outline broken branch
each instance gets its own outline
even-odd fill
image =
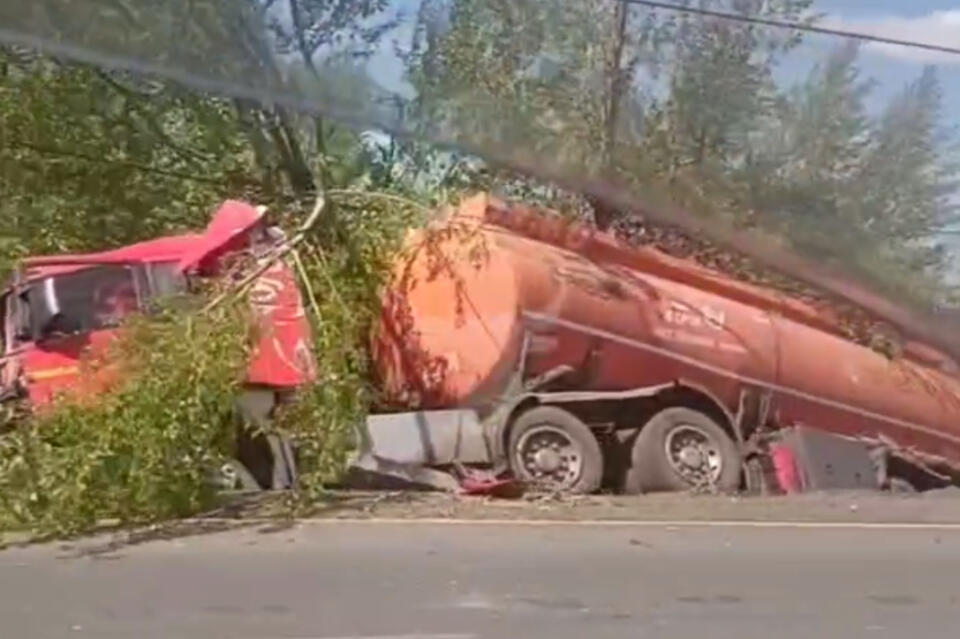
[[[319,219],[326,206],[327,200],[324,195],[319,194],[313,210],[304,223],[293,237],[280,245],[264,258],[262,264],[237,284],[221,293],[203,308],[203,313],[209,312],[229,297],[238,298],[244,294],[249,286],[278,261],[295,249],[303,240]]]

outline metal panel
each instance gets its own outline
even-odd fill
[[[802,426],[798,426],[784,435],[784,442],[795,451],[798,465],[802,471],[805,491],[879,489],[876,470],[868,448],[863,443],[840,437],[824,431]]]
[[[370,454],[363,454],[351,460],[345,482],[350,487],[360,489],[383,490],[435,490],[455,492],[459,489],[459,483],[453,475],[419,465],[401,464],[378,458]]]
[[[365,424],[366,436],[362,440],[368,452],[379,458],[403,464],[434,465],[450,464],[456,461],[463,463],[489,463],[489,456],[482,426],[475,410],[445,410],[373,415],[368,417]]]
[[[237,402],[242,418],[251,425],[263,427],[269,421],[271,413],[276,403],[276,394],[272,389],[253,387],[248,387],[237,397]]]

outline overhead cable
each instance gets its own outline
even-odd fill
[[[649,8],[700,15],[739,22],[848,38],[882,44],[892,45],[956,55],[960,55],[960,48],[922,42],[892,38],[871,34],[821,26],[807,23],[756,16],[752,16],[734,12],[687,6],[654,0],[615,0],[624,4],[644,6]]]

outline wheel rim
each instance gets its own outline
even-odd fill
[[[518,440],[515,451],[517,466],[525,477],[554,487],[563,489],[572,487],[581,478],[583,465],[583,454],[576,442],[563,430],[552,425],[544,424],[529,429]]]
[[[717,482],[723,469],[723,460],[719,444],[711,434],[694,425],[682,424],[670,430],[667,434],[664,445],[666,457],[673,470],[687,482],[694,486]]]

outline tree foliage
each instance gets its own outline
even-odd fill
[[[802,41],[800,32],[682,12],[660,12],[616,2],[520,2],[433,0],[424,5],[409,74],[418,91],[414,106],[423,127],[437,126],[487,149],[521,145],[536,161],[575,176],[610,177],[641,192],[653,189],[694,212],[722,218],[734,225],[759,226],[811,258],[826,262],[899,299],[926,304],[946,290],[941,277],[948,263],[935,232],[956,218],[956,157],[944,124],[937,72],[929,68],[891,100],[881,115],[870,113],[866,106],[875,82],[860,75],[858,44],[838,42],[805,78],[783,89],[774,79],[779,65]],[[705,0],[686,4],[750,16],[791,21],[811,21],[812,0]],[[606,227],[619,215],[592,201],[597,224]],[[516,187],[512,177],[492,179],[492,184],[509,192]]]
[[[0,529],[19,528],[43,534],[70,534],[88,530],[107,518],[127,524],[145,523],[194,514],[216,504],[216,475],[220,466],[232,455],[236,424],[233,408],[244,369],[248,334],[245,314],[237,308],[224,306],[202,316],[171,314],[148,321],[138,317],[129,325],[108,356],[110,362],[122,362],[124,373],[119,385],[93,402],[67,395],[53,408],[21,423],[0,438]],[[85,366],[96,368],[107,362],[90,360]]]
[[[245,187],[252,163],[236,118],[225,101],[171,90],[156,91],[95,69],[65,65],[43,58],[24,60],[7,50],[0,80],[0,186],[3,196],[0,206],[2,249],[5,261],[22,254],[90,250],[205,225],[209,207],[220,197]]]

